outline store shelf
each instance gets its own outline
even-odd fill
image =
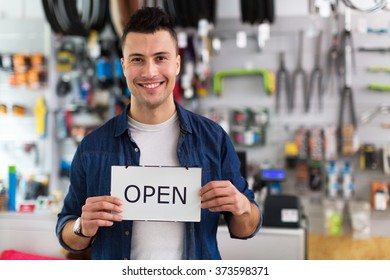
[[[0,142],[0,152],[2,156],[0,163],[0,178],[7,178],[8,166],[15,165],[19,176],[41,175],[56,174],[52,169],[59,164],[52,162],[55,155],[56,149],[52,147],[54,142],[52,137],[53,125],[53,114],[51,114],[51,104],[52,96],[49,85],[51,73],[47,84],[43,84],[38,88],[31,88],[26,84],[19,86],[13,86],[9,83],[10,79],[13,74],[11,71],[5,71],[1,68],[0,73],[0,104],[7,106],[7,113],[0,115],[0,129],[1,133]],[[26,18],[22,20],[18,19],[0,19],[0,38],[3,42],[0,46],[0,54],[5,54],[14,55],[19,53],[27,56],[33,54],[38,53],[42,54],[47,60],[47,67],[51,61],[50,48],[51,50],[51,29],[44,18],[34,19]],[[35,107],[40,97],[44,97],[48,113],[46,117],[46,132],[44,136],[37,134],[37,121],[35,115]],[[13,110],[14,105],[25,107],[25,114],[21,115],[15,114],[19,112]],[[53,180],[55,176],[51,176],[49,180]]]

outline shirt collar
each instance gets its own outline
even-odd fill
[[[185,108],[175,101],[175,104],[178,115],[180,125],[180,129],[182,133],[192,133],[192,129],[190,124],[189,113]],[[130,107],[130,102],[126,107],[117,117],[117,123],[116,121],[114,136],[117,137],[123,134],[124,133],[129,129],[127,119],[127,112],[129,111]]]

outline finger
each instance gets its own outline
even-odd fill
[[[95,212],[83,212],[82,214],[82,218],[87,221],[95,220],[110,221],[122,221],[123,219],[122,215],[116,213],[104,211],[99,211]]]
[[[99,201],[97,201],[93,203],[89,203],[84,205],[82,208],[82,212],[96,212],[100,211],[115,212],[119,213],[123,211],[121,207],[114,203],[103,200]]]
[[[123,202],[118,198],[114,196],[96,196],[94,197],[88,197],[85,204],[92,204],[98,202],[105,201],[119,206],[123,204]]]
[[[217,212],[226,211],[231,212],[235,215],[240,215],[245,212],[246,207],[245,204],[245,196],[239,193],[237,193],[234,195],[221,197],[217,197],[213,199],[207,201],[203,201],[201,205],[202,208],[206,208],[213,212]]]
[[[205,193],[215,188],[221,187],[225,185],[224,181],[211,181],[206,184],[200,189],[199,193],[201,196]]]
[[[210,200],[204,201],[201,202],[201,207],[204,208],[211,208],[220,207],[225,205],[229,205],[234,203],[233,199],[230,197],[224,196],[226,197],[216,197]]]
[[[204,192],[201,196],[201,201],[204,202],[210,200],[212,200],[218,197],[226,197],[233,196],[237,194],[237,190],[233,187],[229,186],[219,186],[215,187],[206,192]]]

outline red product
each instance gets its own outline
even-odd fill
[[[13,250],[5,250],[1,253],[0,258],[0,260],[66,260],[65,258],[61,258],[48,256],[41,255],[29,253],[21,251]]]

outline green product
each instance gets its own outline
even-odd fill
[[[368,89],[379,91],[390,91],[390,85],[373,84],[372,84],[369,84],[368,87]]]
[[[342,223],[343,219],[342,220],[342,215],[338,213],[333,213],[329,215],[328,220],[329,234],[334,235],[339,235],[343,233]]]
[[[224,77],[229,76],[238,76],[257,75],[261,75],[263,78],[264,88],[268,95],[272,93],[272,74],[269,70],[263,69],[233,69],[231,70],[224,70],[216,72],[213,79],[213,87],[214,93],[219,96],[222,92],[222,81]]]
[[[370,67],[369,68],[368,66],[367,71],[376,73],[379,72],[386,72],[390,73],[390,67],[373,66],[372,66]]]

